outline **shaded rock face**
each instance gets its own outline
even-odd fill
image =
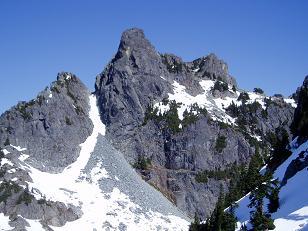
[[[170,85],[163,79],[158,76],[165,76],[165,71],[159,55],[145,37],[142,30],[132,29],[123,33],[118,51],[114,59],[108,65],[102,74],[97,77],[95,86],[97,95],[100,103],[101,115],[103,122],[110,127],[110,132],[116,140],[123,137],[130,138],[134,137],[134,129],[140,125],[143,120],[145,110],[147,105],[154,99],[160,99],[167,97],[167,93],[171,90]]]
[[[303,141],[308,138],[308,76],[306,76],[304,80],[303,84],[297,91],[296,96],[297,94],[298,105],[294,115],[294,120],[291,127],[294,134],[294,136],[300,136],[300,138],[299,142]]]
[[[306,76],[301,87],[298,88],[296,93],[297,97],[298,104],[294,114],[294,118],[291,127],[294,137],[297,137],[297,144],[299,145],[307,141],[308,137],[308,80],[308,76]],[[294,176],[300,171],[308,166],[308,148],[298,154],[297,158],[291,161],[291,162],[287,168],[283,179],[281,183],[282,186],[287,184],[287,181]]]
[[[133,165],[140,156],[151,159],[152,166],[148,169],[141,172],[146,181],[160,190],[183,211],[192,216],[197,212],[203,218],[209,215],[213,209],[217,200],[221,184],[226,191],[228,187],[228,180],[217,181],[212,179],[205,183],[196,182],[195,177],[198,172],[205,170],[225,169],[234,164],[247,164],[255,151],[254,147],[244,133],[235,127],[221,127],[217,121],[213,121],[209,116],[202,116],[195,122],[175,133],[167,129],[163,129],[160,123],[154,120],[144,123],[146,109],[149,104],[159,102],[168,97],[168,93],[173,93],[172,82],[176,81],[186,87],[186,92],[194,96],[202,92],[199,82],[203,80],[218,80],[226,83],[230,86],[236,86],[236,80],[229,75],[227,64],[220,60],[213,54],[196,60],[192,62],[183,62],[179,57],[169,54],[159,55],[145,37],[143,31],[136,29],[131,29],[123,32],[118,52],[101,74],[97,76],[95,87],[103,122],[107,125],[107,138],[114,146],[124,154],[126,159]],[[261,111],[255,112],[250,116],[257,117],[256,127],[260,130],[260,136],[264,136],[269,131],[274,132],[277,127],[284,126],[287,130],[291,122],[294,109],[290,106],[282,102],[267,106],[267,118],[262,117]],[[220,153],[216,148],[216,141],[219,136],[226,137],[226,145]],[[231,92],[227,91],[220,96],[228,96]]]
[[[75,161],[79,154],[80,149],[78,144],[82,143],[91,132],[93,127],[92,123],[88,117],[88,99],[89,93],[87,89],[76,76],[70,73],[63,72],[58,75],[57,80],[48,88],[39,94],[36,99],[29,102],[22,102],[0,116],[0,146],[4,147],[11,144],[27,148],[34,162],[33,165],[40,169],[52,171],[57,171]]]
[[[281,187],[282,186],[286,185],[288,180],[294,176],[299,172],[308,166],[308,149],[306,150],[301,152],[296,159],[292,160],[291,162],[287,168],[283,179],[281,183]]]

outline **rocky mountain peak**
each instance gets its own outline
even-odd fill
[[[116,55],[116,59],[119,59],[123,57],[126,58],[134,63],[134,65],[139,65],[135,62],[141,58],[143,58],[139,56],[149,57],[150,58],[155,58],[156,55],[156,59],[159,57],[154,47],[150,42],[145,36],[143,30],[136,28],[132,28],[123,32],[121,38],[117,54]]]
[[[74,80],[74,82],[80,82],[81,84],[81,80],[79,80],[77,76],[75,74],[68,72],[59,72],[57,75],[57,81],[61,81],[64,82],[68,80]]]
[[[130,47],[130,48],[137,49],[142,49],[153,48],[153,47],[149,41],[145,36],[143,30],[136,28],[132,28],[123,32],[121,37],[120,44],[120,48],[127,49]]]
[[[210,53],[209,55],[199,58],[193,61],[193,66],[198,73],[203,77],[220,80],[225,82],[229,84],[229,85],[233,85],[237,86],[236,80],[230,75],[228,71],[228,67],[227,63],[217,57],[214,53]]]

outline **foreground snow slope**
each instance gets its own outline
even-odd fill
[[[286,185],[282,187],[279,195],[280,199],[280,207],[277,212],[272,214],[276,228],[275,230],[289,231],[296,230],[308,230],[308,193],[307,189],[308,181],[308,173],[307,168],[300,171],[294,176],[288,180]],[[296,159],[302,151],[306,151],[304,155],[308,155],[307,151],[308,149],[308,140],[297,148],[296,139],[291,143],[291,147],[292,155],[274,172],[274,177],[279,179],[281,182],[287,169],[292,160]],[[247,206],[249,203],[249,197],[248,195],[239,201],[239,206],[236,210],[236,215],[238,219],[241,223],[245,223],[249,221],[249,215],[250,210]]]
[[[79,157],[74,163],[67,167],[60,174],[55,174],[41,171],[32,167],[24,161],[28,158],[25,148],[15,147],[21,154],[22,163],[21,168],[29,172],[33,182],[28,182],[29,189],[32,191],[37,199],[43,198],[51,201],[59,201],[68,205],[73,205],[79,207],[82,213],[81,218],[71,222],[67,222],[63,227],[49,227],[55,230],[188,230],[189,220],[172,204],[165,197],[143,181],[125,160],[122,154],[113,149],[113,148],[105,138],[105,128],[100,119],[95,96],[90,96],[91,110],[90,108],[89,116],[94,125],[92,133],[84,143],[80,144],[81,149]],[[26,230],[43,230],[42,226],[38,220],[32,220],[26,219],[30,227]],[[1,229],[8,230],[8,223],[9,219],[1,214],[0,219]],[[4,158],[3,161],[10,161]]]

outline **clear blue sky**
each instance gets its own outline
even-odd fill
[[[28,100],[34,98],[38,92],[55,80],[57,73],[61,71],[69,71],[75,73],[92,91],[94,87],[95,77],[101,71],[117,50],[121,32],[127,28],[136,27],[144,29],[146,35],[160,53],[173,53],[188,61],[213,52],[228,63],[230,72],[237,80],[241,88],[250,90],[257,86],[263,88],[267,94],[281,93],[288,96],[295,91],[308,73],[308,1],[304,0],[276,1],[269,0],[247,1],[178,1],[101,1],[67,0],[29,0],[25,1],[9,0],[0,0],[0,99],[0,113],[22,100]]]

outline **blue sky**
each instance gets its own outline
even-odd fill
[[[57,73],[61,71],[69,71],[75,73],[92,91],[94,88],[95,76],[100,72],[116,52],[121,34],[126,28],[137,27],[144,29],[146,35],[160,53],[173,53],[182,57],[186,62],[213,52],[228,63],[230,73],[235,76],[241,88],[250,90],[256,87],[261,87],[268,94],[281,93],[288,96],[295,91],[308,73],[308,1],[303,0],[289,1],[280,0],[236,1],[194,1],[139,1],[93,1],[71,0],[30,0],[26,1],[8,0],[0,0],[0,7],[0,113],[22,100],[29,100],[33,98],[56,78]]]

